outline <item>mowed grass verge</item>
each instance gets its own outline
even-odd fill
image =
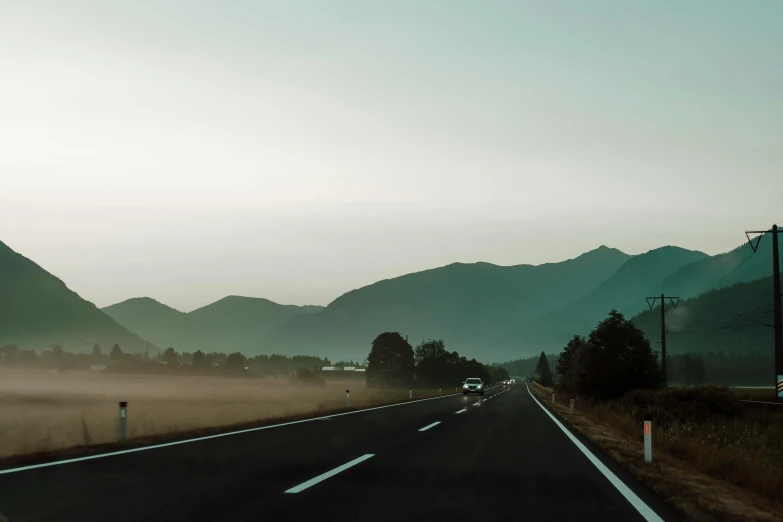
[[[59,450],[115,443],[119,438],[119,401],[128,401],[128,436],[130,440],[151,438],[196,432],[207,429],[245,425],[295,417],[299,418],[346,409],[345,390],[350,388],[350,408],[357,409],[408,400],[409,391],[366,388],[362,381],[328,381],[324,387],[307,387],[292,385],[288,379],[253,379],[210,377],[182,377],[104,374],[93,372],[54,374],[45,371],[0,369],[0,458],[55,452]],[[437,396],[439,390],[414,390],[414,399]]]
[[[667,502],[686,514],[691,520],[764,521],[780,520],[783,479],[781,435],[783,428],[783,417],[773,413],[753,410],[726,422],[719,422],[723,417],[703,412],[669,420],[667,430],[653,422],[653,464],[646,464],[643,459],[643,426],[636,413],[624,408],[621,401],[606,403],[589,403],[577,400],[574,414],[569,413],[569,396],[555,393],[556,403],[551,404],[551,391],[532,383],[531,389],[541,402],[563,421],[582,434]],[[538,395],[536,390],[543,390],[543,395]]]

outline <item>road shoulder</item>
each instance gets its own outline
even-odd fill
[[[635,477],[639,482],[651,490],[663,501],[687,516],[689,520],[702,521],[725,520],[770,522],[779,520],[783,506],[775,506],[767,499],[743,489],[698,472],[692,467],[678,459],[655,451],[652,465],[643,462],[643,447],[640,428],[640,440],[636,440],[613,428],[602,424],[578,411],[571,415],[567,406],[534,397],[568,427],[574,435],[588,440],[619,466]]]

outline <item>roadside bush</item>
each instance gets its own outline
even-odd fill
[[[682,422],[700,423],[711,422],[717,419],[731,419],[743,416],[744,410],[736,395],[728,387],[714,386],[704,386],[685,388],[671,388],[664,391],[656,392],[649,390],[633,390],[616,402],[617,408],[631,414],[637,421],[641,422],[645,413],[650,413],[657,424],[662,427],[667,427],[673,423]]]

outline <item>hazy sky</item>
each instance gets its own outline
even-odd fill
[[[741,244],[745,228],[768,227],[783,216],[783,1],[764,1],[429,1],[76,1],[0,0],[0,240],[39,263],[99,307],[144,294],[186,311],[231,294],[266,297],[282,303],[326,304],[343,292],[382,279],[454,262],[537,263],[563,260],[603,244],[636,254],[668,243],[716,254]]]

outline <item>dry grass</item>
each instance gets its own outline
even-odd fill
[[[779,504],[782,494],[780,441],[777,421],[772,417],[769,423],[759,422],[755,412],[750,415],[757,421],[738,420],[732,425],[693,424],[687,421],[672,424],[668,430],[653,429],[654,465],[646,465],[643,460],[642,427],[632,416],[618,411],[610,405],[577,403],[575,413],[571,415],[568,408],[568,396],[556,395],[556,403],[551,405],[551,390],[547,390],[541,400],[561,418],[583,434],[665,500],[695,520],[765,521],[780,520],[783,507]]]
[[[775,401],[777,400],[775,388],[772,387],[766,388],[738,387],[733,387],[732,390],[739,399],[744,400],[767,401]]]
[[[350,408],[358,408],[408,399],[408,390],[383,390],[366,388],[363,382],[329,381],[324,388],[293,387],[286,379],[238,379],[214,377],[181,377],[99,374],[92,372],[53,374],[45,371],[23,370],[0,370],[0,458],[117,441],[119,436],[118,401],[128,401],[128,438],[148,437],[345,409],[345,388],[351,389]],[[437,395],[439,390],[414,390],[414,398]]]

